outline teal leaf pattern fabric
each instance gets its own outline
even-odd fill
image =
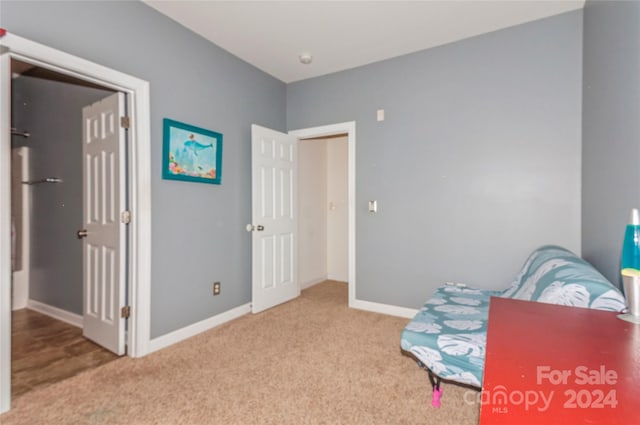
[[[620,297],[621,295],[619,291],[612,289],[597,297],[590,305],[590,308],[602,310],[616,311],[620,311]]]
[[[401,348],[411,354],[434,373],[444,379],[481,388],[484,367],[489,301],[491,296],[495,296],[577,307],[622,312],[627,308],[623,294],[587,262],[564,248],[548,245],[535,250],[527,259],[512,284],[503,291],[493,291],[450,285],[440,286],[401,333]]]
[[[626,302],[623,294],[590,264],[567,249],[558,246],[548,245],[535,250],[526,261],[522,271],[510,287],[501,294],[504,297],[563,305],[590,308],[620,312],[626,310]]]
[[[486,342],[486,330],[490,295],[499,295],[500,291],[487,291],[446,285],[439,288],[405,328],[401,338],[401,348],[411,353],[434,373],[442,378],[479,387],[481,386]],[[422,328],[433,330],[438,328],[439,332],[421,332]]]

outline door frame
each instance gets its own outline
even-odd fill
[[[356,125],[355,121],[346,122],[289,131],[289,134],[296,136],[299,139],[327,137],[346,133],[348,145],[348,269],[348,306],[351,308],[362,308],[356,299],[356,208],[355,210],[356,201]]]
[[[130,208],[132,215],[129,234],[129,283],[128,294],[131,311],[127,328],[128,357],[140,357],[148,354],[150,335],[151,232],[150,113],[150,90],[148,82],[53,48],[8,33],[0,38],[0,53],[4,53],[0,60],[0,156],[0,304],[0,413],[10,410],[11,342],[10,201],[10,148],[11,82],[10,59],[15,59],[94,83],[127,94],[127,106],[130,118],[129,146]]]

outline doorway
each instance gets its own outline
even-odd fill
[[[298,271],[299,246],[298,242],[299,224],[299,216],[305,212],[299,212],[298,171],[298,147],[301,139],[328,138],[338,135],[346,138],[348,157],[347,173],[348,179],[348,307],[359,308],[356,298],[355,247],[355,121],[291,131],[287,134],[252,124],[252,222],[247,227],[247,231],[252,232],[252,309],[254,313],[270,308],[296,297],[300,294],[300,277]]]
[[[299,139],[298,150],[299,235],[298,253],[299,259],[299,279],[301,290],[326,280],[348,283],[348,141],[346,133],[317,138]]]
[[[130,267],[127,271],[130,284],[128,294],[130,312],[127,336],[128,356],[141,357],[149,353],[150,327],[150,233],[151,229],[150,176],[150,118],[149,83],[114,70],[12,34],[2,36],[2,46],[0,50],[0,92],[9,93],[11,86],[11,59],[40,67],[127,94],[127,108],[130,119],[130,144],[127,153],[130,159],[129,173],[131,177],[129,186],[131,219],[128,238]],[[11,107],[8,96],[2,96],[0,102],[0,207],[0,413],[10,409],[11,334],[11,276],[10,164],[11,148],[10,123]]]
[[[83,211],[88,202],[84,199],[83,146],[83,108],[114,94],[113,90],[13,59],[11,63],[12,128],[11,132],[12,168],[12,269],[13,273],[12,338],[12,393],[16,395],[64,379],[115,358],[100,346],[83,339],[83,335],[95,339],[88,330],[85,314],[85,296],[83,267],[84,241],[76,238],[76,232],[83,227]]]
[[[294,136],[301,140],[308,140],[313,139],[324,140],[338,138],[345,140],[346,146],[347,162],[346,166],[347,182],[347,199],[346,203],[347,215],[347,263],[346,267],[348,290],[348,306],[352,308],[358,308],[360,307],[356,298],[356,249],[355,241],[356,229],[356,215],[355,211],[356,199],[356,182],[355,178],[356,172],[356,130],[355,121],[340,123],[289,131],[289,134]],[[344,273],[344,265],[334,270],[342,269]],[[333,276],[326,276],[330,278]]]

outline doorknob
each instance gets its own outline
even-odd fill
[[[85,229],[77,231],[77,235],[78,239],[81,239],[87,236],[88,235],[88,231]]]
[[[248,232],[257,231],[262,231],[264,230],[264,226],[262,225],[258,225],[256,226],[251,224],[247,224],[246,229]]]

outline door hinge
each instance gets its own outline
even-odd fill
[[[125,306],[121,308],[121,318],[125,318],[125,319],[130,317],[131,310],[130,306]]]
[[[126,211],[122,211],[121,216],[121,222],[125,224],[129,224],[131,221],[131,212],[128,210],[124,210]]]
[[[130,127],[130,118],[127,116],[122,116],[121,119],[120,124],[122,128],[129,129]]]

